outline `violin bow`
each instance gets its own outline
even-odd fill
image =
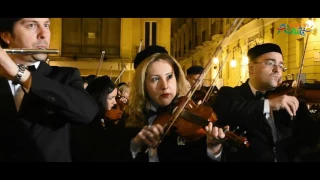
[[[98,66],[98,67],[96,74],[97,78],[100,72],[101,67],[105,53],[105,51],[102,51],[100,59]]]
[[[141,39],[139,47],[139,49],[138,53],[141,52],[142,48],[142,45],[143,39]]]
[[[100,72],[101,67],[105,53],[105,51],[102,51],[100,59],[98,66],[98,68],[96,74],[96,76],[97,78]],[[100,121],[104,129],[105,129],[105,124],[103,119],[100,120]]]
[[[124,66],[122,71],[120,73],[116,80],[113,82],[116,83],[122,75],[125,70],[127,67],[128,66]],[[142,45],[143,39],[141,39],[139,47],[139,49],[138,53],[141,52],[142,49]]]
[[[299,71],[297,78],[297,85],[294,91],[294,95],[296,98],[297,93],[297,89],[299,88],[301,77],[302,71],[304,64],[305,55],[308,42],[309,36],[311,34],[307,34],[306,42],[304,48],[303,52],[300,66]]]
[[[117,78],[114,82],[115,83],[118,81],[127,67],[125,66],[123,66],[123,70],[122,70]]]
[[[209,94],[210,96],[213,90],[213,85],[216,81],[217,78],[222,70],[222,68],[224,65],[226,61],[228,56],[229,56],[230,52],[229,50],[227,53],[227,55],[224,59],[222,63],[219,67],[219,69],[215,77],[211,83],[210,87],[202,101],[202,103],[205,102],[207,102],[209,98]]]
[[[187,104],[198,87],[199,87],[203,80],[205,76],[213,65],[213,59],[219,55],[219,54],[225,46],[230,40],[234,33],[240,26],[241,25],[244,18],[236,18],[232,25],[230,27],[228,31],[213,54],[211,59],[208,62],[203,71],[201,75],[192,86],[191,88],[186,95],[187,99],[188,100],[184,101],[182,106],[177,108],[173,113],[173,119],[172,119],[170,124],[164,128],[166,129],[163,135],[156,145],[156,146],[151,149],[156,149],[162,141],[171,128],[178,118]],[[149,148],[145,151],[148,152],[150,148]]]

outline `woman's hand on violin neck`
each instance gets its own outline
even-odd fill
[[[144,127],[136,136],[133,140],[134,143],[139,146],[148,145],[148,147],[155,147],[161,138],[164,131],[164,129],[161,125],[158,124],[154,125],[144,126]]]
[[[299,106],[299,102],[297,98],[293,96],[283,95],[281,96],[280,96],[268,99],[269,101],[270,109],[273,110],[277,110],[284,109],[289,113],[291,117],[296,116],[296,111],[298,110]]]
[[[225,128],[224,129],[213,126],[214,125],[210,122],[205,128],[207,137],[206,144],[207,142],[207,148],[209,148],[214,154],[216,153],[218,154],[220,150],[222,145],[221,146],[222,141],[225,137],[225,131],[227,131],[229,130],[229,126],[225,126]]]

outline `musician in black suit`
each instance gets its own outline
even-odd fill
[[[230,153],[225,148],[226,161],[262,161],[267,162],[292,161],[296,161],[301,153],[301,149],[315,145],[318,141],[320,129],[318,123],[313,121],[305,103],[293,96],[285,95],[271,96],[272,93],[281,81],[282,74],[285,70],[282,52],[278,45],[271,43],[266,43],[251,48],[248,52],[250,77],[242,86],[230,87],[224,86],[219,90],[215,101],[212,106],[218,117],[218,121],[221,125],[228,124],[231,130],[239,126],[239,133],[246,131],[246,135],[250,144],[250,148],[240,149],[236,152]],[[269,96],[263,97],[264,92]]]
[[[125,122],[126,136],[128,135],[128,149],[132,155],[134,161],[155,162],[199,161],[216,162],[221,156],[221,144],[216,140],[224,137],[225,135],[222,129],[214,126],[210,122],[204,129],[205,135],[196,140],[190,141],[175,131],[173,126],[170,135],[164,135],[165,131],[164,126],[154,121],[164,113],[171,113],[170,109],[175,107],[176,99],[186,94],[188,90],[187,86],[188,84],[183,71],[178,62],[171,56],[165,52],[163,47],[155,46],[149,46],[138,54],[134,61],[134,66],[136,70],[134,77],[131,83],[130,100],[123,116]],[[157,148],[155,146],[163,136],[164,138]],[[145,152],[147,147],[151,147],[147,154]],[[169,126],[170,116],[166,118]]]
[[[86,124],[92,121],[98,111],[98,106],[92,97],[85,91],[79,70],[75,68],[51,66],[45,63],[48,54],[8,54],[1,48],[17,48],[48,49],[50,41],[50,22],[49,18],[2,18],[0,21],[0,42],[1,46],[0,51],[0,136],[1,143],[0,148],[0,161],[30,161],[53,162],[67,162],[71,161],[69,132],[70,124]],[[33,65],[33,68],[25,67]]]

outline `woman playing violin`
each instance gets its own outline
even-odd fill
[[[128,102],[130,94],[130,86],[123,82],[118,84],[116,100],[116,105],[115,105],[110,109],[106,111],[106,119],[107,123],[111,123],[118,124],[122,117],[124,109]]]
[[[123,128],[121,126],[115,125],[112,121],[107,121],[105,117],[106,111],[111,109],[116,103],[117,89],[115,85],[109,76],[101,76],[92,81],[87,87],[86,89],[88,92],[95,100],[99,107],[99,111],[95,118],[91,123],[86,126],[80,128],[76,127],[71,127],[71,145],[72,155],[73,161],[127,161],[131,159],[130,154],[126,157],[121,150],[126,148],[122,148],[123,144],[116,144],[121,141],[122,136],[121,136]],[[119,136],[114,137],[115,131],[119,132]]]
[[[313,121],[305,103],[301,102],[295,97],[284,94],[272,95],[273,91],[281,80],[282,74],[285,70],[281,48],[277,44],[268,43],[254,46],[248,51],[249,63],[249,72],[250,78],[243,84],[234,88],[225,86],[220,89],[212,106],[219,118],[220,125],[227,124],[232,128],[237,127],[247,132],[247,138],[250,143],[250,147],[237,152],[233,154],[228,154],[226,159],[230,161],[268,161],[272,162],[279,161],[292,161],[297,160],[301,147],[311,147],[318,142],[320,129],[319,123]],[[262,95],[264,92],[270,96],[263,97],[257,95]]]
[[[175,102],[176,98],[186,94],[188,89],[188,84],[183,71],[179,64],[173,57],[166,53],[157,53],[154,54],[144,59],[135,59],[135,63],[136,71],[132,82],[131,97],[128,105],[125,111],[126,116],[125,125],[128,128],[132,128],[136,129],[131,137],[130,151],[135,161],[141,161],[155,162],[172,161],[209,161],[219,159],[221,154],[221,145],[218,140],[225,137],[223,130],[213,126],[211,122],[205,128],[207,136],[193,142],[186,142],[174,131],[164,138],[156,149],[149,150],[147,154],[145,149],[155,147],[161,138],[164,132],[164,128],[161,124],[152,124],[158,113],[166,107]],[[144,49],[141,53],[147,53],[148,49]]]

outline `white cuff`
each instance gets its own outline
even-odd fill
[[[137,144],[133,142],[133,140],[132,138],[130,145],[130,149],[133,159],[135,159],[135,158],[140,151],[141,151],[141,147],[137,145]]]
[[[208,155],[210,159],[218,161],[221,161],[221,156],[223,148],[224,147],[221,147],[220,151],[216,156],[208,147],[207,150],[207,155]]]

